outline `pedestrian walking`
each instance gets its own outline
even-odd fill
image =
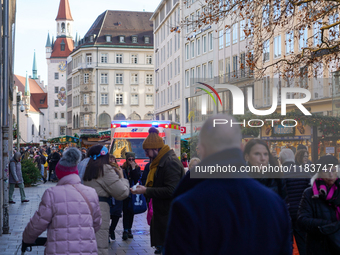
[[[329,155],[321,157],[316,163],[316,166],[320,167],[321,171],[314,175],[311,179],[311,183],[312,187],[307,188],[304,192],[300,203],[297,220],[303,230],[307,232],[306,245],[306,254],[311,255],[328,255],[339,254],[340,243],[334,243],[329,235],[337,236],[338,241],[340,237],[339,223],[340,219],[340,180],[338,177],[338,161],[336,157]],[[331,233],[327,232],[330,228]]]
[[[272,155],[266,142],[260,139],[251,139],[246,145],[243,153],[246,161],[248,165],[252,167],[256,167],[256,169],[261,171],[262,167],[266,167],[270,166],[274,167],[279,165]],[[269,188],[279,195],[285,201],[287,194],[285,181],[280,173],[274,173],[265,175],[261,172],[257,172],[250,175],[262,184]]]
[[[309,173],[302,171],[301,166],[297,166],[295,163],[295,159],[294,152],[290,149],[282,149],[279,155],[280,162],[281,162],[283,167],[287,169],[292,169],[292,171],[284,174],[284,177],[286,181],[286,187],[287,195],[286,202],[291,220],[292,226],[293,234],[295,238],[299,254],[302,255],[307,255],[306,250],[306,232],[302,230],[297,221],[297,214],[302,196],[303,193],[306,188],[310,187],[310,179],[311,177]],[[292,244],[293,242],[293,236],[292,238]]]
[[[98,197],[96,191],[92,188],[81,185],[78,173],[77,165],[81,157],[80,151],[74,148],[70,148],[64,152],[63,158],[57,164],[55,170],[59,181],[57,185],[46,190],[42,197],[41,202],[38,209],[26,227],[23,234],[23,242],[27,244],[33,244],[39,235],[47,229],[47,239],[45,251],[46,255],[63,254],[97,254],[97,248],[95,232],[99,231],[101,224],[101,214]]]
[[[122,169],[123,169],[125,178],[129,181],[130,188],[137,184],[142,175],[140,168],[135,161],[135,153],[131,152],[128,152],[125,154],[126,160],[123,164]],[[131,200],[131,196],[130,196],[123,201],[123,227],[124,229],[122,238],[124,239],[122,240],[127,240],[128,238],[132,239],[133,237],[132,231],[131,231],[133,223],[134,217],[134,213],[130,210],[129,205],[129,204]]]
[[[187,153],[183,153],[181,159],[181,161],[185,170],[188,170],[189,166],[188,157],[187,158]]]
[[[60,154],[57,152],[56,147],[53,147],[52,149],[52,153],[48,156],[49,170],[49,176],[48,181],[56,182],[57,181],[57,177],[55,173],[55,168],[60,159]]]
[[[21,200],[22,204],[30,201],[26,199],[24,188],[24,183],[22,175],[21,162],[21,156],[20,152],[16,152],[10,161],[10,166],[9,181],[10,185],[9,190],[9,204],[13,204],[17,203],[13,201],[13,195],[16,183],[18,185],[20,192]]]
[[[102,217],[102,224],[100,230],[96,233],[96,237],[98,248],[98,255],[108,255],[109,228],[110,224],[110,208],[109,201],[111,196],[117,200],[123,200],[129,196],[129,184],[128,180],[124,178],[123,172],[121,168],[117,169],[112,167],[109,163],[109,154],[107,148],[101,145],[95,145],[90,148],[88,152],[90,159],[88,163],[83,177],[84,185],[94,188],[99,196],[99,201]]]
[[[165,245],[164,254],[228,254],[247,255],[260,254],[291,255],[290,229],[289,218],[285,203],[278,195],[251,178],[228,178],[228,172],[224,178],[218,179],[200,178],[196,179],[190,178],[191,169],[179,184],[171,208]],[[227,115],[217,115],[211,117],[206,121],[201,129],[199,146],[201,159],[199,166],[208,167],[217,165],[224,166],[233,165],[239,172],[231,173],[229,177],[247,177],[244,173],[240,173],[241,168],[246,166],[241,149],[242,139],[241,131],[238,126],[220,125],[213,126],[214,119],[227,119],[236,122],[233,118]]]
[[[167,225],[172,197],[175,189],[181,179],[184,175],[184,170],[183,165],[174,152],[169,146],[164,144],[163,140],[159,135],[159,131],[153,127],[149,129],[149,134],[143,143],[143,148],[147,156],[153,160],[150,165],[150,169],[145,186],[139,185],[136,189],[131,191],[134,194],[144,194],[148,199],[152,199],[153,215],[150,226],[151,246],[155,246],[156,248],[155,254],[161,254],[164,244]]]
[[[110,237],[110,241],[112,241],[116,239],[115,234],[115,230],[120,218],[122,217],[123,203],[123,201],[117,200],[113,198],[111,198],[110,203],[110,214],[111,222],[109,232]],[[116,158],[111,154],[109,157],[109,164],[114,168],[119,169],[120,167],[117,162]]]

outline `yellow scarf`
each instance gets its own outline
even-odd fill
[[[150,169],[149,173],[147,177],[146,185],[144,186],[148,187],[152,187],[154,182],[154,176],[157,169],[159,163],[162,157],[169,151],[170,151],[170,147],[168,145],[164,145],[161,149],[156,157],[152,162],[150,165]]]

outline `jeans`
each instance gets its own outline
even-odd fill
[[[24,189],[24,185],[25,184],[21,183],[19,184],[18,185],[20,190],[21,200],[22,201],[26,199]],[[9,201],[13,201],[13,195],[15,187],[15,184],[10,183],[9,194]]]
[[[41,164],[41,172],[42,180],[44,180],[44,166],[45,165]]]

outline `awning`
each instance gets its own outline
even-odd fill
[[[82,143],[86,145],[98,145],[96,144],[102,145],[106,145],[106,144],[110,145],[112,143],[110,142],[112,141],[108,140],[92,141],[82,140]]]

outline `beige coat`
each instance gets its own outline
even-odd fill
[[[94,188],[100,197],[108,197],[112,196],[117,200],[123,200],[129,196],[130,190],[129,184],[128,180],[124,178],[120,178],[110,165],[104,165],[104,176],[90,181],[84,181],[84,185]],[[109,222],[110,224],[110,208],[107,202],[99,202],[100,207],[102,216],[102,224],[100,230],[96,233],[96,237],[98,248],[98,255],[108,255]]]

